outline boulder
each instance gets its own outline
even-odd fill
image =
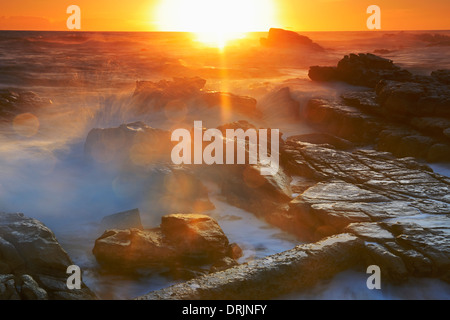
[[[260,40],[262,47],[277,48],[281,48],[304,49],[308,49],[316,51],[324,51],[324,49],[319,45],[315,43],[309,38],[301,35],[295,32],[277,28],[271,28],[268,34],[268,38],[261,38]]]
[[[402,69],[394,64],[392,60],[384,58],[368,53],[346,55],[342,60],[340,60],[336,68],[332,67],[324,67],[314,66],[310,68],[309,77],[314,81],[343,81],[353,85],[375,88],[380,80],[393,80],[406,81],[412,78],[412,74],[406,70]]]
[[[217,257],[225,256],[228,252],[229,243],[226,236],[216,221],[212,218],[206,215],[196,214],[173,214],[162,217],[161,229],[167,240],[181,252],[186,255],[191,256],[206,256],[213,259]]]
[[[69,266],[74,264],[68,255],[59,244],[51,230],[37,220],[29,218],[19,213],[0,213],[0,259],[7,267],[7,274],[0,274],[0,297],[4,299],[30,299],[34,300],[55,299],[64,299],[63,294],[70,295],[70,299],[95,299],[95,296],[83,282],[80,290],[69,290],[66,285],[67,277],[66,271]],[[48,276],[52,277],[59,287],[49,286],[47,282],[40,280]]]
[[[216,221],[209,216],[198,214],[171,214],[163,217],[160,228],[148,230],[131,229],[119,230],[107,230],[101,237],[96,240],[93,252],[98,262],[105,268],[118,272],[129,272],[141,268],[158,268],[167,267],[177,270],[181,266],[185,269],[208,263],[213,263],[228,257],[234,260],[237,256],[235,243],[230,246],[228,239]]]

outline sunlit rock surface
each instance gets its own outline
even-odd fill
[[[93,252],[97,260],[101,263],[103,267],[118,272],[127,272],[141,268],[148,268],[165,267],[174,268],[178,267],[191,268],[210,263],[217,263],[227,257],[233,260],[239,258],[238,248],[236,244],[230,245],[227,237],[217,222],[212,218],[206,215],[196,214],[173,214],[164,216],[160,228],[143,230],[133,229],[117,230],[119,229],[108,230],[96,240]],[[217,265],[218,268],[224,265]]]
[[[324,49],[319,45],[315,43],[309,38],[292,31],[276,28],[270,28],[267,38],[261,38],[260,42],[262,46],[267,47],[281,49],[291,48],[292,49],[307,49],[317,51],[324,51]]]

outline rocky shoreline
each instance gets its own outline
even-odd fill
[[[139,297],[144,300],[189,299],[271,299],[308,287],[350,268],[363,268],[373,264],[380,266],[383,278],[393,283],[402,283],[411,277],[434,277],[450,283],[450,178],[435,173],[423,162],[450,162],[450,70],[438,70],[427,76],[417,76],[395,65],[392,61],[369,54],[352,54],[341,60],[337,67],[311,67],[310,79],[321,82],[342,81],[361,87],[338,98],[314,97],[302,108],[291,96],[289,88],[278,90],[274,95],[291,101],[281,113],[292,114],[314,127],[318,133],[294,136],[280,140],[280,169],[275,176],[262,176],[256,165],[204,166],[176,166],[169,162],[171,144],[169,131],[152,128],[140,121],[113,128],[91,130],[85,142],[86,160],[116,170],[120,179],[133,182],[135,188],[146,190],[154,204],[154,212],[142,214],[136,211],[104,219],[102,234],[93,245],[93,253],[101,267],[113,265],[120,269],[175,265],[195,260],[195,267],[209,265],[207,272],[188,274],[189,281]],[[20,214],[0,213],[0,299],[96,299],[95,294],[83,284],[82,290],[68,290],[66,268],[73,263],[50,230],[40,222]],[[209,198],[206,185],[208,181],[217,182],[220,195],[231,205],[244,209],[308,243],[280,253],[238,265],[239,244],[231,244],[217,222],[204,214],[214,207]],[[144,106],[160,109],[183,100],[210,109],[219,108],[224,96],[234,112],[253,118],[256,124],[269,109],[252,98],[203,90],[206,81],[199,78],[177,78],[171,81],[137,82],[132,105],[141,112],[149,112]],[[286,35],[275,41],[278,31],[274,30],[268,39],[262,41],[266,46],[279,45],[278,41],[293,42],[300,46],[313,44],[302,38]],[[221,125],[218,129],[255,127],[250,121],[241,121]],[[163,217],[161,226],[150,230],[142,227],[159,216]],[[265,102],[274,103],[270,97]]]

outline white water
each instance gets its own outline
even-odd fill
[[[287,300],[320,300],[324,299],[329,300],[426,300],[437,299],[446,300],[450,299],[450,284],[444,282],[436,279],[418,278],[411,278],[405,283],[401,285],[394,285],[386,283],[381,280],[381,289],[368,290],[366,282],[370,275],[353,270],[349,270],[336,275],[333,279],[321,281],[314,287],[310,289],[280,297],[280,299]]]

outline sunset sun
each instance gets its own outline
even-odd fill
[[[242,37],[248,32],[261,31],[265,31],[274,26],[275,22],[274,6],[272,0],[193,0],[189,1],[181,0],[166,0],[161,2],[157,10],[155,19],[161,31],[172,31],[191,32],[195,34],[198,40],[208,45],[222,48],[230,40]]]

